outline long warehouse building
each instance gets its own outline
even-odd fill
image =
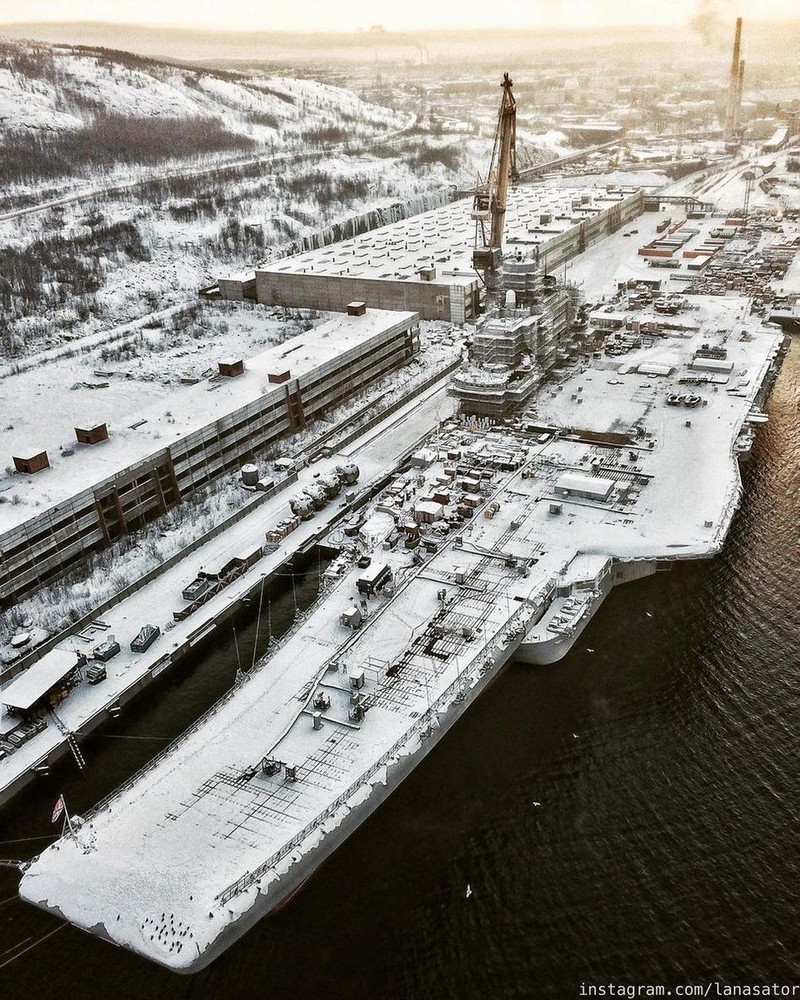
[[[100,425],[96,436],[81,430],[68,456],[43,442],[32,442],[25,455],[13,455],[18,472],[0,474],[0,495],[11,501],[0,505],[0,606],[4,606],[58,578],[89,553],[105,548],[117,538],[139,528],[219,476],[232,472],[289,433],[319,418],[377,380],[406,364],[419,349],[419,326],[417,314],[368,310],[364,314],[339,316],[245,362],[236,359],[220,363],[220,373],[212,380],[182,391],[126,420],[124,427]]]
[[[346,241],[258,266],[253,273],[219,278],[219,295],[228,299],[254,298],[262,304],[340,311],[353,299],[364,300],[369,307],[396,310],[413,310],[426,320],[445,320],[458,324],[473,321],[479,314],[484,285],[471,265],[476,223],[471,219],[471,199],[464,200],[400,221]],[[551,271],[638,216],[644,208],[642,189],[614,187],[576,189],[522,186],[510,192],[506,221],[505,258],[512,261],[533,261],[543,271]]]

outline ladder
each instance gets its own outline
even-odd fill
[[[80,770],[85,768],[86,762],[74,735],[62,721],[52,708],[48,710],[55,725],[65,738],[68,746]]]

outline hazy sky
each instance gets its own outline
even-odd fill
[[[440,27],[522,26],[587,27],[604,24],[680,22],[711,8],[727,20],[739,15],[755,19],[796,18],[799,10],[797,0],[299,0],[293,3],[282,0],[234,0],[225,4],[217,0],[0,0],[0,22],[91,20],[207,28],[282,30],[357,30],[380,24],[388,30]]]

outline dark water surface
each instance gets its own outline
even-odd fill
[[[582,983],[800,983],[800,610],[798,605],[800,496],[800,342],[795,340],[769,404],[770,423],[760,430],[752,461],[744,469],[745,497],[723,554],[713,562],[685,566],[614,591],[568,658],[552,667],[511,667],[382,808],[333,856],[285,911],[263,921],[206,972],[184,979],[68,926],[0,971],[2,997],[161,998],[481,998],[577,997]],[[161,744],[152,740],[109,740],[108,735],[169,737],[183,728],[230,685],[236,666],[232,641],[145,694],[112,729],[86,744],[87,770],[79,775],[69,764],[0,814],[0,840],[50,834],[49,811],[62,788],[75,811],[86,808],[144,762]],[[16,952],[7,950],[59,926],[58,921],[13,899],[17,875],[0,870],[0,964]],[[292,591],[273,603],[273,628],[292,617]],[[318,576],[314,565],[297,588],[300,602],[311,601]],[[4,857],[28,857],[43,841],[0,847]],[[255,631],[252,620],[239,637],[242,658],[249,663]]]

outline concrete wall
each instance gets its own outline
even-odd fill
[[[236,277],[232,276],[218,279],[218,286],[220,297],[226,300],[235,301],[243,301],[246,299],[254,300],[256,296],[255,287],[255,273]]]
[[[595,243],[624,226],[642,213],[644,204],[644,196],[641,190],[620,199],[613,200],[609,198],[608,205],[596,214],[576,222],[572,227],[542,245],[539,252],[539,258],[546,270],[553,271],[567,261]]]
[[[431,320],[439,319],[457,323],[468,321],[476,315],[480,284],[477,278],[465,287],[460,284],[447,284],[445,277],[432,282],[413,280],[386,279],[312,273],[300,273],[260,270],[256,272],[256,294],[258,303],[329,311],[344,312],[348,303],[354,300],[365,301],[368,308],[417,312],[422,319]]]

